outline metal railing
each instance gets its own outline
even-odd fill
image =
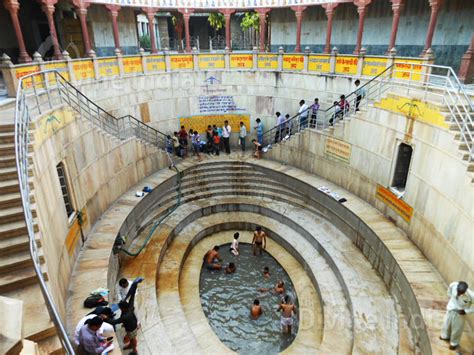
[[[161,149],[166,149],[168,142],[167,136],[164,134],[129,115],[119,118],[115,118],[89,99],[71,84],[56,71],[50,70],[24,76],[19,79],[15,112],[15,142],[16,162],[21,199],[29,241],[29,247],[34,269],[51,319],[55,326],[64,349],[69,354],[74,354],[74,350],[53,299],[49,291],[42,271],[38,247],[35,240],[34,222],[33,218],[31,194],[28,175],[29,166],[28,153],[30,142],[29,128],[32,118],[56,107],[65,104],[106,132],[120,139],[134,137],[151,144]]]
[[[446,110],[449,122],[456,125],[460,133],[459,140],[469,154],[468,161],[474,161],[473,137],[474,133],[473,117],[474,113],[474,104],[457,77],[452,68],[448,67],[425,64],[411,64],[395,62],[379,74],[350,93],[346,95],[342,105],[340,98],[326,109],[319,109],[317,113],[313,114],[311,105],[306,109],[265,132],[259,141],[264,147],[264,151],[271,148],[271,145],[288,139],[294,134],[308,128],[323,130],[351,116],[361,108],[380,100],[389,92],[416,98],[420,100],[441,104],[441,108]]]
[[[266,149],[271,148],[271,145],[288,139],[294,134],[300,132],[306,128],[310,128],[318,130],[323,130],[338,123],[362,108],[372,101],[379,100],[388,89],[390,80],[393,74],[393,65],[392,65],[363,85],[349,94],[345,95],[343,108],[339,103],[341,100],[335,101],[331,106],[325,109],[321,108],[314,113],[311,103],[307,108],[287,119],[283,123],[272,128],[264,133],[260,142]]]
[[[28,157],[29,143],[30,145],[29,125],[31,120],[32,110],[27,102],[31,99],[23,89],[26,82],[28,87],[32,88],[36,97],[36,85],[39,79],[38,74],[33,74],[21,78],[17,90],[17,98],[15,110],[15,142],[16,162],[20,192],[23,209],[29,240],[29,248],[34,268],[50,317],[54,324],[57,330],[59,338],[66,353],[71,354],[75,353],[52,297],[48,290],[41,266],[39,250],[35,238],[34,223],[31,205],[32,205],[28,174],[29,166]],[[40,97],[33,98],[34,110],[41,110]]]

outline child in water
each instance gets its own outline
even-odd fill
[[[296,314],[296,307],[293,303],[292,305],[291,299],[289,295],[286,295],[282,301],[279,306],[279,311],[280,309],[282,313],[281,316],[281,322],[282,332],[284,333],[291,334],[291,330],[293,323],[293,314]]]
[[[263,277],[267,279],[270,278],[270,274],[269,267],[265,266],[263,270]]]
[[[253,305],[251,309],[251,315],[252,319],[256,320],[257,319],[261,316],[263,312],[262,308],[258,299],[255,299],[253,303]]]
[[[234,238],[230,247],[230,251],[234,256],[238,256],[239,254],[239,244],[238,240],[239,236],[239,233],[238,232],[234,234],[233,238]]]
[[[236,269],[236,267],[234,263],[232,262],[231,261],[225,269],[225,273],[228,274],[230,274],[235,273]]]

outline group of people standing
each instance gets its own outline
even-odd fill
[[[116,326],[122,324],[126,334],[123,340],[124,346],[123,350],[131,350],[130,355],[134,355],[138,353],[137,344],[137,334],[139,326],[138,320],[135,314],[135,305],[134,305],[138,284],[142,282],[144,278],[139,277],[132,281],[124,279],[119,280],[118,300],[118,304],[113,304],[112,307],[101,306],[97,307],[79,321],[75,329],[74,337],[74,341],[77,347],[76,353],[80,355],[88,355],[105,354],[113,350],[113,341]],[[116,319],[114,311],[117,309],[120,310],[120,316]]]
[[[282,312],[280,321],[282,332],[291,334],[293,322],[293,316],[296,315],[297,310],[290,297],[286,292],[284,281],[280,280],[273,287],[263,288],[257,290],[262,293],[266,292],[275,294],[279,296],[280,301],[278,305],[278,310]],[[203,264],[206,269],[211,271],[223,269],[226,274],[232,274],[236,272],[237,267],[235,262],[230,262],[225,268],[222,264],[222,259],[219,254],[220,247],[216,244],[212,249],[206,252],[203,259]],[[259,225],[254,232],[252,242],[253,256],[261,255],[267,244],[267,234]],[[251,319],[256,320],[264,314],[264,310],[257,297],[250,307],[250,315]],[[238,232],[233,235],[233,240],[228,251],[235,257],[239,257],[239,234]],[[265,266],[262,273],[264,279],[270,279],[270,272],[269,267]]]
[[[183,125],[181,129],[173,134],[173,136],[167,136],[167,148],[171,154],[172,151],[179,157],[187,157],[191,149],[193,155],[197,157],[198,161],[202,160],[201,153],[213,154],[219,156],[220,152],[231,153],[230,140],[232,128],[226,119],[222,127],[215,125],[208,125],[205,135],[205,140],[201,138],[200,134],[197,130],[189,129],[189,133]],[[255,147],[255,156],[260,158],[261,149],[263,142],[263,123],[257,117],[255,129],[257,134],[257,140],[251,140]],[[245,123],[240,121],[238,135],[239,133],[238,142],[241,152],[245,152],[246,148],[248,132]]]

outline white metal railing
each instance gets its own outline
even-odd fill
[[[309,127],[318,130],[323,130],[351,116],[359,109],[371,103],[379,101],[389,92],[405,94],[409,97],[415,96],[421,100],[441,104],[448,112],[447,119],[456,125],[460,132],[460,142],[468,152],[468,161],[474,161],[473,137],[474,133],[473,119],[474,113],[474,104],[457,77],[453,70],[449,67],[426,64],[401,63],[396,62],[349,94],[344,96],[348,106],[342,107],[335,103],[326,109],[321,108],[316,115],[313,115],[311,105],[304,114],[298,113],[281,124],[265,132],[262,138],[262,144],[268,148],[282,140],[290,139],[291,135]]]
[[[52,297],[49,291],[42,271],[38,248],[36,243],[32,210],[31,205],[32,205],[28,174],[29,165],[28,158],[28,149],[30,143],[29,126],[31,119],[31,109],[28,103],[28,98],[25,91],[23,91],[24,84],[31,81],[31,83],[36,85],[34,77],[38,74],[21,77],[17,91],[17,98],[15,110],[15,142],[16,162],[20,192],[29,241],[29,247],[34,269],[38,279],[39,283],[50,317],[54,324],[57,330],[59,338],[66,353],[71,354],[75,353]],[[41,107],[40,98],[35,97],[32,102],[38,109]],[[36,89],[33,85],[34,91],[34,95],[36,96]]]
[[[166,149],[168,139],[164,134],[129,115],[119,118],[115,118],[90,100],[60,75],[57,71],[50,70],[24,76],[19,79],[15,112],[15,142],[16,162],[20,192],[29,241],[29,247],[34,267],[47,308],[51,319],[55,325],[60,339],[66,353],[74,355],[74,350],[68,336],[53,299],[48,289],[41,267],[38,248],[35,239],[34,225],[31,196],[28,174],[29,165],[28,152],[30,142],[29,127],[32,118],[60,105],[65,104],[105,131],[121,139],[136,137],[143,141],[154,145],[161,149]]]

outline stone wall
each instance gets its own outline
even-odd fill
[[[436,60],[436,64],[452,66],[457,71],[459,67],[461,58],[469,46],[473,28],[471,24],[474,13],[474,1],[452,0],[444,2],[440,11],[432,45]],[[398,55],[415,57],[421,54],[425,43],[426,34],[430,17],[430,9],[428,0],[408,1],[401,15],[396,44]],[[370,55],[383,55],[388,48],[393,14],[391,8],[391,3],[387,0],[374,1],[369,5],[365,20],[364,34],[362,44]],[[341,53],[351,54],[355,47],[358,25],[358,19],[357,8],[351,3],[342,3],[336,9],[334,15],[331,47],[336,46]],[[325,45],[327,19],[324,10],[321,6],[311,6],[304,13],[301,41],[302,49],[309,46],[313,52],[322,52]],[[271,11],[271,24],[272,51],[276,51],[281,45],[287,51],[294,51],[296,40],[296,18],[294,12],[290,9],[276,9]]]
[[[47,264],[50,286],[61,313],[64,317],[70,276],[78,253],[82,244],[76,214],[68,218],[64,204],[56,167],[61,161],[64,165],[75,212],[82,211],[86,222],[82,227],[85,238],[97,220],[116,199],[145,177],[167,165],[166,156],[156,148],[142,143],[136,139],[119,140],[107,134],[66,109],[57,109],[43,115],[36,120],[34,159],[34,190],[43,250]],[[47,122],[48,116],[57,118],[56,123]]]
[[[109,56],[114,55],[115,48],[113,34],[112,21],[108,11],[104,5],[91,5],[88,14],[88,21],[90,22],[91,28],[90,34],[94,43],[97,56]],[[119,32],[119,38],[122,51],[123,54],[137,54],[139,47],[136,21],[136,17],[133,9],[129,7],[122,7],[118,14]]]

